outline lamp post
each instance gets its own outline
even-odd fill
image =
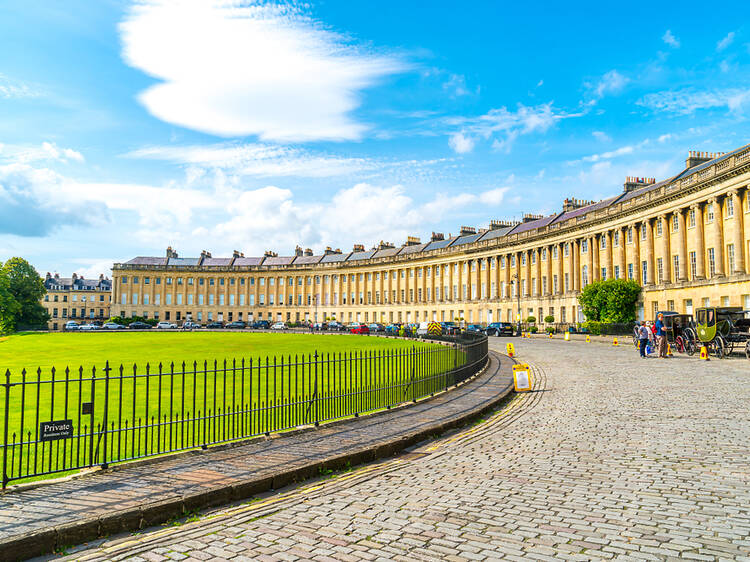
[[[520,295],[520,291],[518,275],[516,272],[512,276],[513,281],[515,286],[515,290],[517,298],[518,307],[517,318],[517,335],[521,335],[521,312]]]

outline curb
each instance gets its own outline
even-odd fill
[[[127,508],[94,518],[83,518],[77,521],[31,531],[0,541],[0,561],[22,560],[50,553],[68,546],[80,544],[113,534],[135,531],[181,517],[192,511],[209,508],[247,499],[263,492],[280,489],[290,484],[307,480],[326,470],[338,470],[349,466],[358,465],[396,455],[409,447],[450,430],[462,427],[491,411],[513,391],[512,379],[503,390],[489,401],[447,422],[436,420],[434,425],[412,432],[406,432],[389,442],[356,450],[278,472],[272,476],[252,477],[230,484],[188,495],[179,495],[153,503]],[[500,354],[490,350],[488,363],[479,373],[486,373],[495,363],[498,370],[504,365],[499,361]]]

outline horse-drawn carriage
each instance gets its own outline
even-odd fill
[[[711,307],[696,309],[696,324],[695,329],[698,340],[698,346],[705,345],[712,354],[719,358],[729,355],[736,349],[744,352],[747,358],[750,359],[750,311],[744,310],[740,307]]]
[[[688,314],[682,314],[672,311],[660,311],[656,314],[662,314],[667,341],[672,348],[681,353],[687,353],[692,356],[698,348],[699,344],[692,315]],[[635,325],[633,338],[634,346],[638,347],[638,324]]]

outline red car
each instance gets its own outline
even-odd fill
[[[349,330],[352,334],[369,334],[370,332],[369,327],[365,324],[354,323],[348,326]]]

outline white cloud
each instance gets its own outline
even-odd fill
[[[623,90],[626,85],[630,82],[630,79],[614,69],[607,72],[596,82],[587,82],[583,85],[588,89],[588,95],[592,98],[589,102],[590,105],[595,103],[606,95],[617,94]]]
[[[304,13],[296,4],[261,4],[252,0],[186,0],[182,2],[163,0],[140,0],[129,10],[119,28],[123,46],[122,55],[126,63],[161,81],[140,94],[139,99],[151,114],[164,121],[192,129],[222,136],[258,135],[263,140],[292,141],[360,139],[368,126],[355,120],[350,113],[360,105],[359,93],[388,75],[404,71],[408,66],[397,57],[377,54],[327,29]]]
[[[686,89],[674,91],[665,91],[648,94],[635,103],[655,111],[674,113],[680,115],[688,115],[703,109],[726,108],[733,112],[742,112],[744,108],[750,101],[750,89],[741,89],[731,88],[731,89],[708,91],[698,91],[691,89]]]
[[[0,144],[0,162],[29,163],[37,161],[56,161],[66,163],[72,160],[81,163],[85,160],[83,156],[80,152],[69,148],[59,147],[53,142],[44,141],[41,145],[6,145]]]
[[[576,116],[559,112],[549,103],[533,106],[526,106],[520,103],[516,111],[510,111],[505,107],[494,109],[483,115],[472,117],[451,117],[442,121],[446,126],[461,128],[461,136],[472,135],[487,139],[495,137],[493,141],[493,149],[509,151],[513,143],[519,136],[536,132],[541,133],[545,132],[555,125],[559,120]]]
[[[39,96],[40,94],[36,89],[25,83],[0,74],[0,98],[10,99],[13,98],[34,98]]]
[[[442,86],[445,91],[449,92],[452,97],[459,97],[474,94],[478,94],[480,90],[480,86],[477,86],[476,90],[470,90],[467,86],[465,76],[461,75],[453,74]]]
[[[730,32],[723,38],[717,42],[716,49],[718,51],[723,51],[733,43],[735,36],[735,32]]]
[[[678,38],[674,36],[672,32],[668,29],[662,37],[663,42],[671,47],[676,48],[680,48],[680,42]]]
[[[601,142],[608,142],[612,140],[611,137],[604,132],[600,131],[594,131],[593,130],[592,135],[597,140]]]
[[[449,137],[449,145],[451,149],[458,154],[462,154],[470,152],[473,150],[475,143],[474,139],[461,133],[455,133]]]

